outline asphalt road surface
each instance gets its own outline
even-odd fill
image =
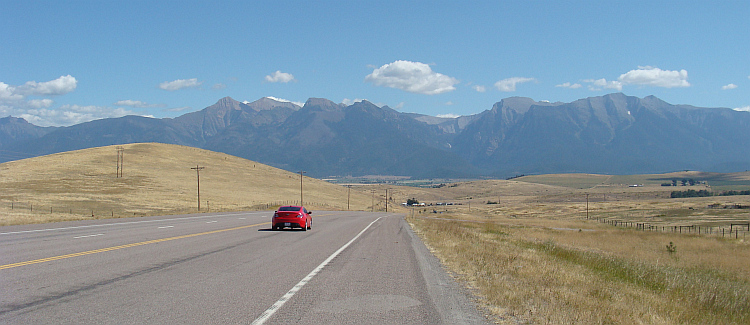
[[[5,227],[0,227],[0,324],[388,324],[483,324],[488,323],[461,287],[453,281],[413,233],[401,215],[379,213],[314,211],[312,231],[293,230],[273,231],[269,228],[271,212],[248,212],[99,220]]]

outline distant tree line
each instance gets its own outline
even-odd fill
[[[722,196],[747,195],[750,195],[750,190],[736,191],[732,190],[715,193],[705,190],[700,190],[696,191],[691,189],[692,190],[680,191],[671,191],[671,198],[682,198],[699,197]]]
[[[696,184],[705,183],[701,181],[697,181],[694,179],[682,179],[680,180],[676,179],[672,179],[671,182],[666,182],[661,184],[661,186],[678,186],[678,182],[683,186],[688,186],[688,185],[692,186]]]

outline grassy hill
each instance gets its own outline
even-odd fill
[[[200,171],[201,211],[227,211],[272,209],[274,205],[300,203],[300,175],[230,155],[183,146],[152,143],[142,143],[79,150],[0,164],[0,225],[6,225],[83,219],[148,215],[190,213],[197,212],[197,178],[195,166],[206,167]],[[304,203],[311,209],[347,209],[348,188],[307,177],[303,177]],[[369,192],[363,192],[353,188],[351,192],[351,210],[369,210],[372,200]],[[123,147],[123,177],[117,177],[117,147]]]

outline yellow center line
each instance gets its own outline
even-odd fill
[[[51,257],[4,265],[0,265],[0,270],[8,269],[23,266],[41,263],[81,256],[105,252],[151,244],[199,236],[224,232],[270,224],[270,222],[263,223],[231,228],[198,233],[179,236],[146,241],[122,245],[87,251]]]

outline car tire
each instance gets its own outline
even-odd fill
[[[307,223],[302,227],[302,231],[307,231],[308,227],[307,228]]]
[[[312,220],[311,218],[308,222],[307,229],[310,230],[311,230],[312,226]]]

